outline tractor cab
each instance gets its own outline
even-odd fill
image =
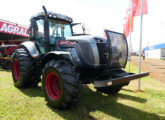
[[[30,23],[31,21],[30,30],[29,28],[30,39],[33,41],[35,41],[37,47],[38,47],[41,54],[44,54],[50,51],[53,51],[58,49],[57,45],[61,42],[58,41],[63,41],[67,38],[65,37],[71,37],[73,34],[72,27],[71,29],[72,18],[60,14],[49,12],[42,12],[32,17],[31,18]]]
[[[58,46],[58,45],[63,44],[67,44],[71,43],[69,41],[65,41],[67,37],[83,35],[85,35],[85,28],[83,24],[79,23],[71,23],[73,22],[72,18],[67,16],[56,13],[51,12],[47,12],[46,8],[44,7],[43,6],[44,12],[41,12],[36,15],[32,16],[30,20],[31,23],[29,31],[30,36],[30,40],[35,42],[35,43],[38,48],[40,53],[43,54],[44,54],[51,51],[57,51],[61,49]]]

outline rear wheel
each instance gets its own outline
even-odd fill
[[[79,75],[75,70],[73,66],[67,61],[63,60],[59,60],[55,61],[56,60],[50,60],[45,66],[43,70],[42,82],[42,86],[43,92],[47,102],[51,105],[57,108],[61,109],[65,109],[70,107],[75,103],[76,103],[78,99],[80,96],[81,87],[81,83],[79,80]]]
[[[40,80],[40,74],[38,70],[36,74],[35,65],[33,62],[33,59],[25,48],[20,48],[15,50],[14,55],[12,61],[12,73],[14,85],[19,88],[23,88],[32,87],[36,86]]]

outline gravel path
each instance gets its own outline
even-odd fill
[[[142,62],[141,66],[142,64],[142,70],[143,72],[148,71],[150,72],[150,76],[156,79],[157,80],[164,82],[165,82],[165,60],[155,59],[150,59],[148,58],[144,60],[142,58],[141,62],[142,60],[141,64]],[[138,60],[139,62],[138,58],[140,57],[136,56],[132,56],[131,59],[131,63],[132,63],[138,67]]]

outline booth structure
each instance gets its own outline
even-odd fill
[[[20,43],[29,39],[28,31],[28,27],[20,25],[16,23],[11,22],[4,20],[0,19],[0,66],[1,64],[2,68],[9,69],[11,68],[11,61],[12,55],[14,51]]]
[[[165,59],[165,43],[161,43],[161,44],[154,45],[145,47],[144,49],[143,47],[144,54],[145,52],[145,57],[148,58],[164,59]]]
[[[0,46],[3,42],[3,44],[19,44],[19,43],[24,41],[29,38],[28,31],[28,27],[21,25],[20,25],[16,23],[11,22],[4,20],[0,19]]]

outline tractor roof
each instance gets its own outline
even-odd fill
[[[48,18],[57,20],[62,21],[68,22],[71,23],[73,21],[72,18],[65,15],[64,15],[57,13],[51,12],[46,13],[48,14]],[[31,17],[31,19],[35,19],[44,17],[45,15],[45,13],[43,12],[41,12]]]

